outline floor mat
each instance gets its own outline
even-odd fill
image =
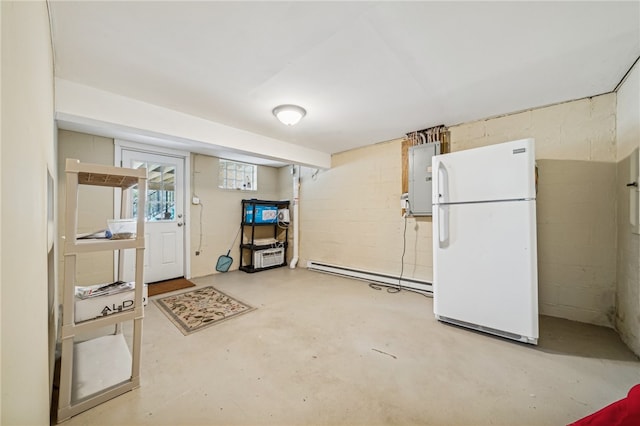
[[[207,286],[179,294],[153,300],[160,309],[178,328],[183,334],[187,335],[253,310],[254,308],[227,295],[211,286]]]
[[[195,284],[188,280],[184,278],[178,278],[169,280],[152,283],[148,283],[148,296],[150,297],[170,292],[195,286]]]

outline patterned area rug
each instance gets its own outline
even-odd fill
[[[207,286],[192,291],[153,300],[160,309],[178,328],[185,336],[255,309],[249,305],[241,302],[227,295],[211,286]]]

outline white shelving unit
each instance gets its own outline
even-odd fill
[[[66,211],[64,257],[64,275],[60,380],[57,421],[62,422],[73,416],[115,397],[140,386],[140,355],[142,335],[143,304],[144,220],[147,179],[147,169],[133,169],[83,163],[75,159],[66,159]],[[133,309],[78,323],[75,322],[74,313],[77,254],[90,252],[136,249],[135,289]],[[136,238],[116,240],[76,240],[78,216],[78,185],[90,185],[120,188],[122,193],[122,206],[126,205],[126,191],[136,185],[138,189],[137,222]],[[116,334],[103,336],[77,343],[75,337],[83,333],[94,332],[103,327],[116,325]],[[133,342],[131,352],[119,327],[123,321],[133,321]]]

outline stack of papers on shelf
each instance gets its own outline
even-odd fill
[[[83,299],[94,297],[120,293],[132,290],[135,288],[135,284],[132,282],[117,281],[109,284],[99,284],[85,287],[77,286],[75,288],[75,295],[80,298]]]
[[[75,312],[75,322],[79,322],[97,318],[133,309],[135,301],[135,284],[131,282],[122,287],[125,291],[117,291],[113,293],[105,293],[84,298],[81,298],[76,292],[74,312]],[[146,283],[143,288],[143,306],[147,306],[148,289]]]
[[[76,239],[105,239],[110,238],[106,230],[101,230],[99,231],[87,233],[81,233],[76,235]]]

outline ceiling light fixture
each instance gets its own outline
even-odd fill
[[[281,105],[273,108],[273,113],[284,125],[292,126],[298,123],[306,114],[306,110],[300,106],[294,105]]]

